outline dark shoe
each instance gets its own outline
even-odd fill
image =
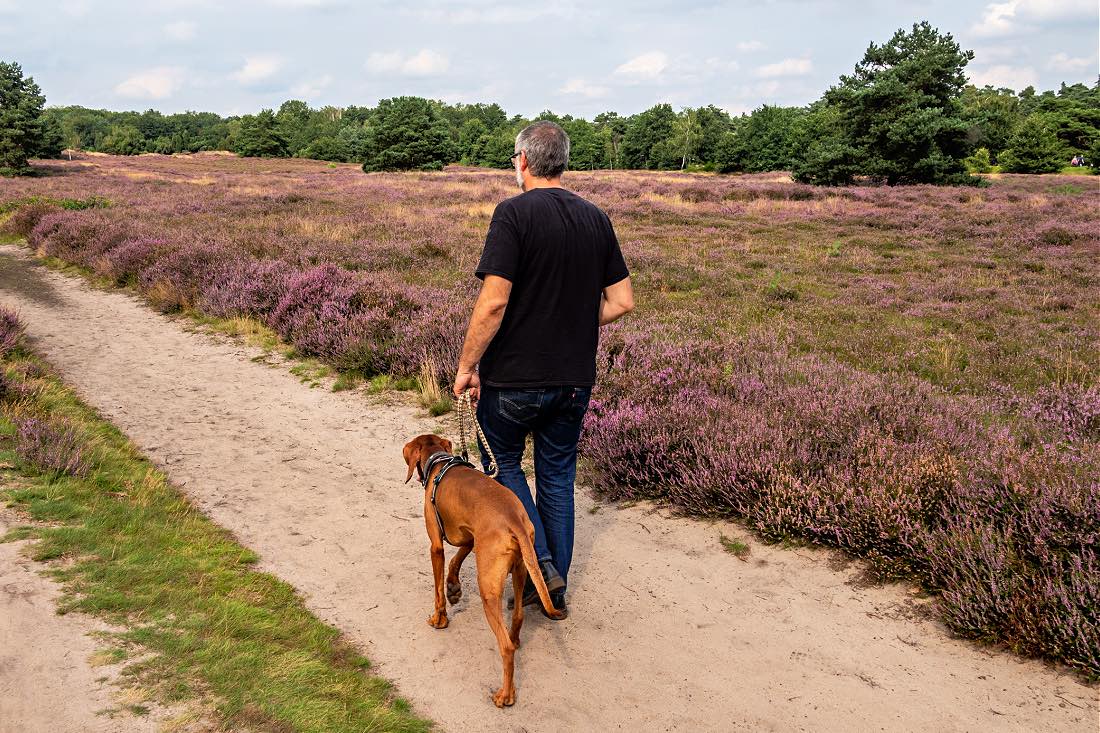
[[[565,591],[563,590],[550,594],[551,601],[557,611],[563,614],[556,618],[552,616],[540,605],[540,610],[544,616],[554,621],[560,621],[568,618],[568,611],[565,600]]]
[[[551,594],[564,590],[566,584],[564,580],[560,575],[553,564],[551,560],[544,560],[539,562],[540,567],[548,590]]]
[[[547,588],[553,600],[559,592],[564,602],[564,591],[566,584],[550,560],[544,560],[539,563]],[[537,591],[529,577],[525,584],[522,603],[524,607],[541,603]],[[509,599],[506,607],[510,610],[514,608],[514,599]]]

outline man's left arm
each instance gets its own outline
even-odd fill
[[[459,362],[454,385],[454,394],[457,398],[467,389],[473,390],[472,397],[475,402],[480,396],[480,381],[477,371],[477,366],[485,351],[500,327],[509,298],[512,285],[511,281],[501,276],[486,274],[472,314]]]

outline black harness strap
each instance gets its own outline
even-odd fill
[[[457,466],[475,467],[463,457],[455,456],[440,450],[429,457],[422,471],[421,478],[423,485],[427,488],[431,471],[436,465],[443,464],[432,483],[430,499],[443,540],[449,544],[455,545],[447,537],[443,521],[436,504],[436,496],[441,480],[450,469]]]

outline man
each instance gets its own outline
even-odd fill
[[[574,538],[574,490],[577,444],[596,373],[595,360],[599,327],[614,321],[634,308],[630,277],[609,218],[599,208],[561,186],[561,177],[567,166],[570,142],[564,130],[554,122],[540,121],[525,128],[517,137],[512,159],[522,194],[501,202],[494,212],[476,275],[484,281],[470,321],[455,380],[454,395],[472,388],[479,421],[499,464],[498,480],[519,496],[535,528],[535,549],[555,607],[563,611]],[[533,498],[521,465],[527,434],[533,434],[537,501]],[[522,599],[525,604],[538,601],[531,586]]]

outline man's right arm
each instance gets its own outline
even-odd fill
[[[599,325],[603,326],[613,322],[634,309],[634,298],[630,278],[627,277],[603,289],[599,318]]]

